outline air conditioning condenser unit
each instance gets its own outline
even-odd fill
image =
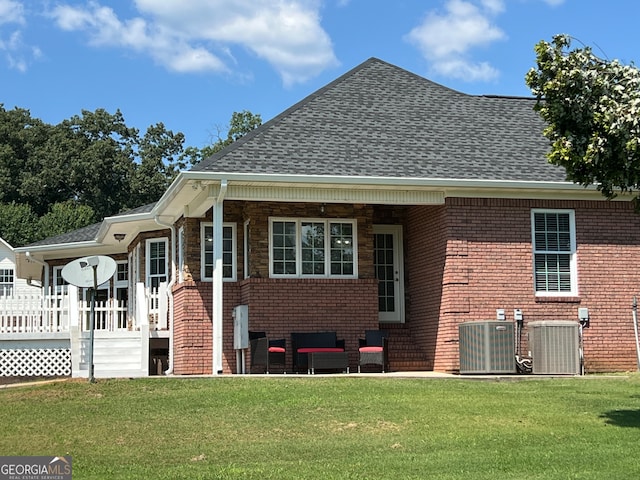
[[[534,321],[528,323],[530,345],[532,354],[532,374],[571,374],[576,375],[580,374],[579,341],[579,323],[572,321]]]
[[[459,329],[460,374],[511,374],[516,372],[514,337],[514,324],[506,321],[474,321],[461,323]]]

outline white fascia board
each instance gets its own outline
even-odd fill
[[[150,212],[108,217],[104,218],[98,231],[95,238],[97,242],[101,242],[107,233],[111,225],[117,224],[138,223],[145,221],[153,220],[156,216],[152,213],[155,208]]]
[[[565,181],[522,181],[500,180],[486,180],[443,178],[376,177],[354,176],[323,176],[239,173],[211,172],[196,171],[198,172],[181,172],[181,178],[177,179],[171,187],[178,184],[179,180],[183,182],[193,181],[214,182],[224,179],[230,182],[242,182],[276,184],[294,184],[341,185],[350,187],[367,186],[386,186],[390,188],[404,187],[441,188],[506,189],[540,189],[563,190],[582,190],[586,187]]]
[[[60,250],[71,249],[69,248],[77,249],[81,249],[95,247],[102,247],[103,245],[93,240],[94,241],[75,242],[59,244],[40,245],[32,246],[28,246],[15,248],[15,253],[24,253],[29,252],[33,253],[38,252],[51,252]]]
[[[8,250],[13,251],[14,251],[14,247],[13,247],[9,244],[2,238],[0,236],[0,245],[4,245]]]

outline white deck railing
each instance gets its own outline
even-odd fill
[[[0,296],[0,333],[45,333],[68,332],[72,318],[77,319],[81,331],[88,331],[90,326],[91,302],[89,296],[84,301],[78,293],[78,288],[70,286],[66,292],[43,293],[41,289],[32,293],[23,293],[10,296]],[[144,297],[140,299],[146,305],[147,319],[136,319],[134,314],[130,313],[126,302],[111,298],[104,301],[96,301],[94,330],[106,331],[135,330],[142,324],[148,324],[150,330],[167,330],[168,305],[166,291],[166,284],[161,284],[159,289],[152,291],[142,288],[138,290]]]
[[[95,308],[94,329],[101,331],[132,330],[133,323],[129,326],[128,317],[128,311],[126,302],[112,299],[101,301],[96,301]],[[90,330],[91,308],[91,301],[90,300],[78,302],[80,313],[80,318],[83,319],[81,330],[86,331]]]
[[[43,295],[40,290],[30,293],[21,293],[14,295],[0,297],[0,333],[42,333],[65,332],[69,330],[69,295],[63,294]]]

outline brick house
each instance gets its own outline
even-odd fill
[[[121,295],[125,300],[129,331],[140,323],[138,286],[167,288],[167,307],[158,314],[149,314],[149,350],[166,349],[171,374],[229,374],[241,370],[233,343],[233,307],[249,306],[249,329],[267,332],[271,338],[288,338],[294,331],[334,331],[345,341],[351,364],[356,366],[358,341],[365,330],[383,328],[390,331],[390,361],[392,370],[430,370],[454,372],[460,368],[458,328],[464,322],[496,319],[496,311],[504,311],[509,323],[516,309],[522,312],[525,330],[518,346],[529,352],[528,327],[532,321],[578,320],[578,308],[588,308],[591,326],[583,331],[584,360],[586,372],[622,371],[636,368],[636,352],[630,307],[640,276],[634,266],[640,259],[640,244],[636,235],[640,222],[629,201],[607,201],[594,189],[586,189],[566,181],[563,169],[547,164],[548,141],[542,136],[543,122],[533,110],[534,99],[463,95],[373,57],[296,104],[224,150],[180,175],[157,203],[104,220],[100,224],[17,249],[19,275],[43,274],[45,285],[61,284],[57,271],[70,260],[87,255],[111,255],[122,264]],[[105,297],[113,297],[118,288],[113,281]]]

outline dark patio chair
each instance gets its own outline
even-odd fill
[[[388,331],[384,330],[366,330],[364,339],[359,339],[359,359],[358,372],[360,372],[362,366],[369,365],[377,365],[381,366],[382,372],[389,371],[388,354]]]
[[[283,372],[285,371],[286,361],[286,339],[277,339],[269,340],[265,332],[256,332],[250,331],[249,334],[251,359],[250,360],[250,372],[254,372],[254,367],[259,366],[264,367],[264,372],[268,374],[270,371],[270,367],[275,365],[282,366]]]

